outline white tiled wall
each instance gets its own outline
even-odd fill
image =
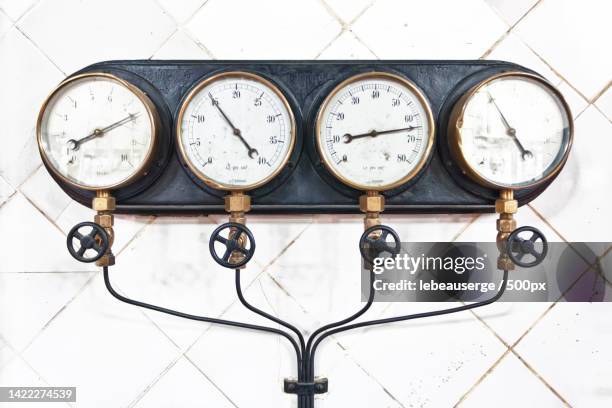
[[[295,362],[287,342],[275,337],[174,319],[119,303],[106,293],[99,271],[71,260],[64,247],[65,233],[75,222],[92,219],[92,211],[70,201],[41,166],[34,140],[35,116],[44,97],[65,76],[89,63],[116,58],[257,59],[487,58],[514,61],[539,71],[562,90],[572,107],[576,125],[576,145],[564,172],[540,198],[521,210],[518,221],[544,228],[550,240],[612,240],[612,179],[612,111],[611,2],[602,0],[193,0],[0,0],[0,317],[0,385],[47,385],[78,386],[78,407],[295,407],[295,399],[281,392],[282,377],[295,375]],[[607,304],[522,304],[494,305],[486,310],[340,335],[322,346],[316,373],[330,377],[331,391],[319,399],[319,407],[553,407],[600,408],[612,406],[612,308]],[[303,216],[288,220],[275,217],[251,217],[254,234],[269,237],[258,246],[255,264],[244,272],[246,295],[253,302],[300,325],[306,332],[359,306],[357,266],[338,261],[338,256],[358,260],[355,245],[332,238],[342,233],[356,238],[362,226],[359,217]],[[122,293],[192,312],[261,322],[236,303],[232,273],[213,265],[206,246],[210,232],[223,217],[164,218],[118,216],[114,278]],[[494,218],[486,215],[440,216],[387,217],[406,240],[494,239]],[[426,304],[377,305],[370,314],[376,316],[434,307]]]

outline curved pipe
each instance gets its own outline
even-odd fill
[[[136,306],[145,308],[159,312],[172,315],[191,320],[199,321],[249,329],[254,330],[277,334],[285,338],[290,341],[294,348],[297,356],[298,367],[301,367],[302,361],[300,350],[298,345],[294,338],[287,333],[281,330],[269,327],[250,324],[246,323],[189,314],[158,306],[131,299],[120,294],[112,287],[109,276],[108,267],[103,267],[104,280],[106,287],[111,294],[120,301]]]

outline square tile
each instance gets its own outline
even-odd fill
[[[71,0],[58,0],[54,1],[42,1],[17,24],[67,75],[92,63],[112,59],[144,59],[150,57],[174,31],[175,23],[162,9],[150,1],[146,0],[125,1],[111,0],[103,2]],[[53,30],[48,29],[49,18],[54,21]]]
[[[61,311],[80,291],[91,276],[91,273],[22,273],[0,274],[0,332],[6,341],[10,343],[13,348],[20,351],[26,347]]]
[[[52,178],[44,166],[40,166],[24,183],[21,188],[21,192],[42,212],[50,219],[55,221],[68,206],[73,201],[59,186],[56,181]]]
[[[561,408],[567,406],[562,401],[512,353],[508,353],[494,369],[468,394],[466,399],[457,405],[458,408],[477,408],[491,406],[502,408],[527,407],[552,408]],[[512,384],[512,388],[521,392],[508,392],[508,384]]]
[[[609,318],[611,306],[607,303],[558,303],[548,314],[518,345],[514,350],[548,383],[564,397],[571,406],[592,408],[607,407],[612,404],[611,384],[609,380],[612,376],[612,355],[609,346],[612,336],[612,324]]]
[[[356,35],[381,59],[458,59],[479,58],[504,34],[508,27],[493,10],[480,0],[470,0],[459,2],[450,2],[441,0],[401,2],[393,0],[379,0],[356,21],[352,28]]]
[[[306,0],[298,2],[289,2],[281,0],[268,0],[264,7],[261,3],[247,0],[209,0],[186,25],[195,38],[204,44],[217,59],[306,59],[313,58],[342,30],[340,25],[318,0]]]
[[[574,242],[612,242],[612,234],[609,227],[612,223],[612,217],[606,204],[610,200],[607,196],[611,194],[609,174],[612,170],[612,165],[607,153],[612,149],[612,125],[596,108],[590,107],[576,119],[574,143],[567,163],[555,181],[537,198],[531,204],[566,240]]]
[[[80,406],[94,407],[126,406],[138,396],[178,355],[178,350],[136,307],[119,302],[107,292],[101,274],[98,274],[82,293],[60,314],[26,350],[22,355],[49,383],[76,386],[78,390],[78,402]],[[101,392],[100,384],[104,384],[110,392]]]
[[[607,85],[611,78],[612,66],[612,60],[607,52],[601,51],[609,48],[609,40],[612,36],[612,26],[608,23],[611,9],[609,3],[596,0],[560,0],[558,1],[543,1],[528,14],[516,27],[515,31],[534,51],[553,66],[565,79],[578,88],[581,93],[590,100]]]
[[[185,358],[182,358],[157,380],[141,399],[133,406],[136,408],[166,408],[170,407],[193,408],[209,407],[228,408],[235,407],[195,366]]]
[[[40,166],[41,162],[35,135],[35,129],[37,114],[45,98],[63,77],[61,73],[52,64],[38,49],[15,28],[11,28],[0,40],[0,90],[0,121],[3,125],[3,147],[0,151],[0,175],[10,184],[14,187],[18,187],[30,174]]]

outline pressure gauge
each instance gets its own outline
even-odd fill
[[[147,96],[135,86],[116,76],[108,73],[87,73],[67,79],[54,90],[44,103],[38,117],[37,128],[37,139],[42,158],[52,172],[65,182],[76,187],[89,190],[109,190],[122,187],[134,181],[146,172],[152,158],[157,138],[159,116],[153,104]]]
[[[268,182],[280,172],[288,162],[295,143],[296,126],[294,116],[287,100],[277,86],[260,76],[245,72],[225,72],[207,78],[197,84],[186,97],[179,111],[176,130],[180,154],[191,171],[206,184],[216,189],[239,191],[254,189]]]
[[[449,125],[449,145],[451,153],[465,174],[484,186],[502,189],[518,189],[533,186],[546,180],[558,172],[568,157],[573,137],[573,124],[569,108],[560,93],[546,81],[535,75],[517,72],[510,72],[496,75],[478,84],[465,94],[453,108]]]
[[[424,166],[431,153],[434,139],[434,121],[430,107],[423,93],[411,82],[404,78],[394,74],[379,72],[371,72],[354,76],[337,85],[325,99],[319,109],[316,124],[316,144],[321,160],[332,175],[345,184],[357,189],[367,191],[380,191],[398,187],[413,178]]]

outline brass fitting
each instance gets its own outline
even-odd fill
[[[516,200],[512,200],[500,199],[502,198],[495,200],[495,209],[496,213],[505,214],[503,213],[509,214],[513,214],[517,212],[518,208],[518,203]]]
[[[498,269],[507,270],[514,270],[515,266],[508,256],[506,250],[506,246],[507,240],[510,235],[516,228],[516,220],[513,219],[513,214],[517,212],[518,206],[518,202],[514,199],[512,190],[502,190],[500,193],[500,198],[495,201],[495,211],[500,214],[499,218],[496,222],[496,228],[498,232],[496,239],[497,246],[500,253],[497,262]]]
[[[225,206],[225,210],[230,213],[229,221],[242,224],[246,223],[245,213],[251,210],[251,197],[241,192],[232,192],[231,194],[224,197]]]
[[[360,210],[365,213],[364,222],[364,228],[367,229],[374,226],[381,224],[380,217],[380,213],[384,211],[385,202],[385,198],[376,191],[367,191],[365,195],[360,196],[359,201]]]
[[[93,198],[92,203],[92,207],[94,211],[114,211],[116,208],[116,201],[114,197],[108,195],[108,192],[102,192],[97,192],[97,196]]]
[[[113,228],[114,222],[114,216],[112,213],[116,208],[116,201],[114,197],[112,197],[108,191],[97,191],[96,196],[92,201],[92,207],[97,213],[94,217],[94,221],[102,227],[103,227],[107,234],[109,241],[109,246],[107,251],[101,258],[96,261],[96,266],[111,266],[115,264],[115,258],[112,252],[112,246],[114,242],[114,232]]]
[[[113,214],[99,213],[98,214],[94,216],[94,222],[105,228],[110,228],[113,226],[114,222],[114,218]]]
[[[246,223],[246,218],[245,213],[251,210],[251,197],[239,191],[233,191],[224,197],[225,210],[229,213],[229,222],[237,223],[245,225]],[[237,263],[243,260],[245,255],[235,250],[231,255],[229,261],[233,263]],[[239,239],[239,243],[243,248],[246,244],[246,236],[243,234]],[[245,268],[244,264],[240,269]]]

